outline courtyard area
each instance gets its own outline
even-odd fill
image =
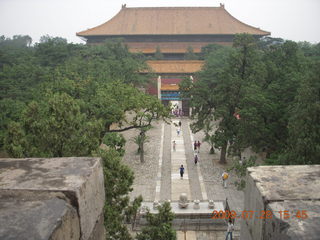
[[[202,141],[204,137],[204,132],[199,132],[193,135],[190,129],[190,120],[186,118],[181,118],[181,129],[178,124],[180,119],[172,119],[172,124],[167,124],[163,122],[159,122],[147,133],[149,140],[145,145],[145,162],[141,164],[137,150],[137,145],[132,142],[132,138],[138,133],[133,130],[124,133],[127,140],[124,162],[132,168],[135,174],[135,180],[133,186],[133,190],[130,195],[132,199],[137,196],[142,195],[144,200],[150,202],[157,201],[161,202],[166,200],[177,201],[181,193],[186,193],[190,202],[194,200],[207,201],[205,200],[225,201],[227,197],[230,209],[239,212],[243,210],[244,195],[242,191],[238,191],[234,183],[236,176],[230,175],[228,180],[227,189],[222,186],[222,174],[230,165],[232,160],[228,158],[228,163],[224,165],[219,164],[220,152],[216,149],[215,154],[209,154],[210,147],[207,143]],[[225,230],[219,230],[213,231],[177,231],[178,239],[195,239],[200,240],[213,239],[225,239]],[[238,239],[239,235],[240,221],[235,221],[234,239]],[[194,141],[201,141],[201,146],[199,151],[194,151]],[[182,180],[180,176],[179,169],[182,164],[185,170]],[[199,161],[196,165],[194,162],[194,157],[197,153]],[[173,147],[173,140],[176,144],[175,150]],[[177,131],[179,128],[179,135]]]

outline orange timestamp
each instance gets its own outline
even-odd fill
[[[252,218],[261,219],[272,219],[274,215],[273,211],[268,210],[264,211],[255,211],[245,210],[239,213],[233,210],[229,211],[230,210],[222,211],[217,211],[215,209],[212,213],[212,219],[254,219]],[[292,218],[305,219],[309,218],[306,210],[298,210],[293,212],[287,211],[289,210],[285,210],[283,211],[279,211],[275,212],[278,213],[280,219],[287,219]]]

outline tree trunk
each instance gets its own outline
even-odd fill
[[[139,149],[140,147],[140,162],[143,163],[144,163],[144,141],[141,141],[140,145]]]
[[[226,164],[226,159],[227,141],[223,144],[223,145],[221,149],[221,152],[220,159],[219,163],[224,164]]]
[[[212,154],[216,153],[215,152],[213,145],[212,147],[211,145],[210,152],[208,153]]]

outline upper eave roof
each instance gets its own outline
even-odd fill
[[[224,5],[219,6],[221,7],[156,7],[134,8],[128,8],[123,6],[119,13],[107,22],[96,27],[83,31],[77,33],[77,35],[85,37],[90,36],[109,36],[138,35],[223,35],[232,35],[240,33],[246,33],[254,35],[270,35],[270,32],[264,31],[241,22],[235,18],[225,10]]]

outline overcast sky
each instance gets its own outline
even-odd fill
[[[34,42],[38,42],[41,36],[45,35],[56,36],[66,38],[69,42],[80,43],[84,43],[80,38],[76,36],[76,33],[101,24],[112,18],[116,13],[120,11],[122,4],[126,3],[128,7],[191,6],[206,6],[217,7],[223,2],[227,11],[236,18],[245,23],[262,29],[271,32],[271,36],[297,41],[308,41],[314,43],[320,42],[320,0],[192,0],[124,0],[120,1],[102,0],[0,0],[0,34],[10,38],[14,35],[27,35],[31,36]]]

